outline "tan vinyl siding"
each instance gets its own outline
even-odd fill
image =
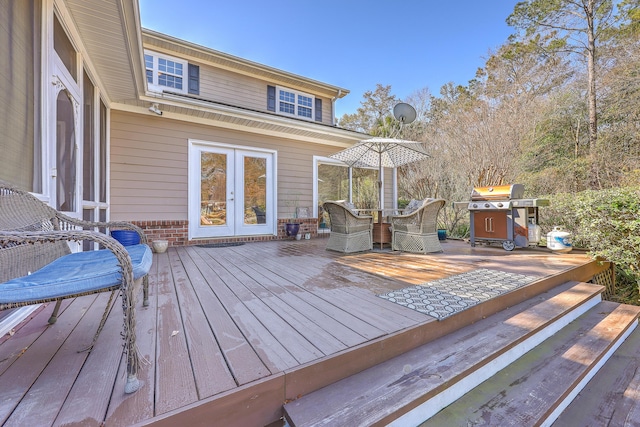
[[[266,81],[242,75],[221,69],[214,68],[209,66],[200,65],[200,98],[234,106],[267,112],[267,88],[268,84],[275,85]],[[316,96],[322,100],[322,123],[328,124],[332,124],[332,107],[330,99]]]
[[[384,180],[384,185],[383,189],[384,193],[385,208],[391,208],[393,205],[393,169],[388,168],[383,170]]]
[[[210,101],[267,113],[267,85],[277,86],[277,84],[260,79],[236,73],[231,71],[202,64],[190,62],[199,66],[200,71],[199,92],[198,97]],[[331,99],[300,90],[322,99],[322,124],[332,124],[332,110]],[[301,90],[295,87],[288,87],[292,89]]]
[[[140,221],[149,220],[186,220],[188,209],[188,140],[192,139],[268,149],[277,150],[278,218],[289,217],[293,211],[293,202],[302,207],[312,207],[313,193],[313,155],[325,156],[337,151],[335,147],[261,135],[217,128],[205,125],[172,120],[164,117],[118,111],[111,111],[111,219]]]
[[[13,2],[1,5],[0,24],[0,53],[2,59],[0,66],[0,178],[30,191],[42,192],[39,161],[40,153],[40,110],[39,106],[41,101],[40,84],[42,70],[39,59],[41,55],[40,39],[41,1],[34,2]]]
[[[267,84],[257,79],[237,74],[221,69],[215,69],[211,67],[200,66],[200,97],[205,99],[230,105],[262,111],[266,111],[267,101]]]
[[[322,98],[323,107],[322,118],[322,123],[333,125],[334,124],[333,119],[333,104],[331,99],[326,98]]]

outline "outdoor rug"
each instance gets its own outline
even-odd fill
[[[436,318],[440,320],[477,304],[526,285],[540,279],[537,277],[486,269],[477,269],[468,272],[386,293],[377,296]]]

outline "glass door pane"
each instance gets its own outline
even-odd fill
[[[96,201],[95,175],[96,167],[96,156],[95,149],[96,145],[95,124],[95,112],[94,85],[85,71],[83,74],[83,201]]]
[[[376,169],[369,169],[353,168],[352,173],[352,195],[354,205],[359,209],[369,209],[376,210],[379,206],[378,172]]]
[[[201,152],[201,168],[200,197],[201,203],[200,226],[223,226],[228,225],[227,198],[227,154],[210,152]]]
[[[57,186],[56,190],[57,204],[56,206],[58,210],[68,212],[76,212],[76,144],[74,112],[73,104],[67,92],[63,90],[59,92],[57,99],[56,112],[56,154]]]
[[[266,182],[267,166],[267,162],[265,158],[253,157],[246,156],[244,159],[244,206],[243,211],[245,212],[244,221],[244,225],[257,224],[266,224],[267,200]]]
[[[236,149],[234,153],[236,174],[234,178],[236,187],[237,202],[235,235],[248,235],[269,234],[273,233],[274,204],[272,188],[274,183],[273,168],[273,154],[269,153]]]

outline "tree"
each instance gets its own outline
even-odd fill
[[[539,47],[543,50],[548,50],[579,55],[585,59],[587,64],[587,91],[589,122],[589,147],[594,148],[598,137],[596,74],[596,46],[601,36],[609,31],[613,23],[613,0],[526,0],[516,4],[514,11],[507,19],[507,23],[514,27],[525,31],[525,38],[530,39],[540,36],[538,40],[547,42]]]
[[[391,94],[391,85],[384,86],[377,83],[375,91],[368,91],[364,93],[361,105],[354,114],[346,114],[339,119],[338,126],[348,129],[364,133],[375,134],[376,129],[384,128],[387,117],[393,117],[391,112],[393,108],[399,101],[396,96]]]
[[[603,170],[599,177],[606,187],[637,183],[640,179],[640,75],[638,71],[640,67],[640,0],[629,0],[619,3],[617,10],[621,24],[619,28],[611,32],[602,53],[606,58],[608,66],[600,78],[599,119],[601,130],[599,137],[601,141],[597,158]]]
[[[507,42],[503,45],[487,59],[484,68],[478,70],[474,87],[479,96],[499,102],[515,102],[520,105],[529,103],[537,98],[544,97],[564,86],[572,77],[573,73],[568,62],[555,52],[540,52],[538,48],[540,42],[539,37],[522,43],[511,36]]]

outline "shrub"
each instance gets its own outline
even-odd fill
[[[540,223],[543,233],[547,233],[554,226],[561,226],[572,234],[574,248],[586,248],[593,257],[601,257],[614,263],[616,270],[616,299],[623,302],[640,305],[639,293],[640,281],[640,187],[629,187],[596,191],[590,190],[575,194],[559,194],[550,196],[551,206],[540,210]]]

